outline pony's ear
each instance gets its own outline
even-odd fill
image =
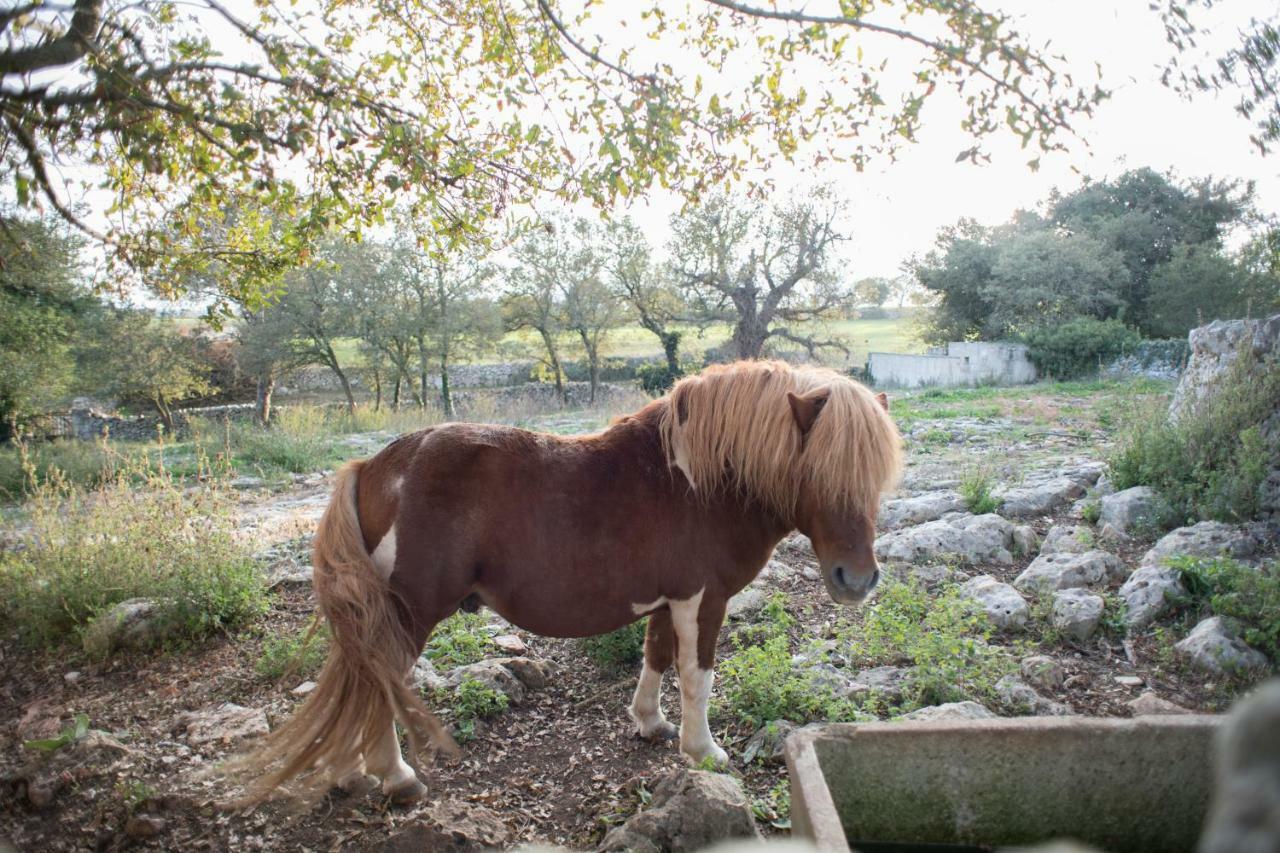
[[[799,395],[792,392],[787,392],[787,397],[794,418],[801,433],[802,437],[807,435],[820,413],[830,394],[829,387],[824,386]]]
[[[889,411],[889,400],[885,392],[879,392],[875,397],[880,406],[887,412]]]

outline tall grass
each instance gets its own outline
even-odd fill
[[[0,614],[29,646],[54,646],[78,635],[95,617],[120,602],[136,597],[155,601],[162,635],[180,642],[197,639],[254,618],[264,610],[268,596],[260,571],[233,535],[233,500],[220,482],[226,472],[216,470],[201,456],[207,487],[188,489],[155,459],[143,456],[123,460],[101,485],[91,489],[71,483],[57,468],[42,476],[28,468],[32,489],[26,510],[29,526],[20,548],[0,553]]]

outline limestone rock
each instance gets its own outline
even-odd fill
[[[1229,622],[1216,616],[1204,620],[1197,625],[1187,637],[1174,646],[1175,650],[1197,668],[1210,673],[1227,673],[1263,669],[1268,665],[1266,656],[1244,643]]]
[[[193,745],[216,744],[233,744],[248,738],[263,735],[270,731],[265,710],[243,707],[234,703],[226,703],[218,707],[180,715],[174,723],[174,729],[185,732],[188,741]]]
[[[878,526],[883,529],[893,530],[906,526],[919,524],[938,519],[949,513],[966,511],[966,505],[959,493],[953,490],[937,490],[910,497],[886,500],[882,502],[879,513]]]
[[[1275,532],[1265,523],[1235,525],[1212,521],[1204,521],[1193,525],[1176,529],[1162,537],[1142,558],[1141,566],[1152,566],[1163,565],[1168,558],[1178,556],[1207,557],[1227,556],[1236,559],[1248,559],[1263,550]]]
[[[1092,550],[1080,554],[1068,553],[1041,554],[1013,582],[1014,587],[1025,592],[1045,593],[1050,591],[1088,586],[1116,579],[1123,575],[1124,565],[1115,555],[1099,550]]]
[[[758,587],[748,586],[730,598],[726,608],[726,617],[734,620],[749,619],[761,610],[768,601],[769,593]]]
[[[1052,607],[1052,624],[1067,637],[1079,643],[1086,643],[1094,634],[1100,624],[1105,605],[1104,599],[1083,589],[1071,588],[1055,592]]]
[[[411,676],[411,680],[415,688],[420,692],[428,692],[445,689],[449,686],[445,678],[438,674],[431,659],[424,656],[417,658]]]
[[[1100,524],[1110,524],[1119,531],[1126,533],[1136,525],[1143,524],[1157,524],[1162,513],[1161,500],[1154,490],[1145,486],[1136,486],[1101,498]]]
[[[1085,525],[1073,525],[1059,524],[1051,527],[1047,533],[1040,550],[1041,555],[1064,553],[1084,553],[1095,548],[1095,535],[1093,530]]]
[[[1192,714],[1192,711],[1160,697],[1153,692],[1148,691],[1125,704],[1135,716],[1178,715]]]
[[[1191,354],[1170,405],[1170,417],[1175,420],[1212,397],[1222,379],[1241,353],[1251,360],[1280,357],[1280,313],[1263,320],[1218,320],[1190,331],[1188,338]]]
[[[785,755],[785,742],[787,737],[799,728],[795,723],[787,720],[775,720],[767,723],[755,732],[743,748],[742,761],[748,764],[758,759],[767,764],[777,764],[783,762]]]
[[[1013,518],[1026,518],[1049,515],[1085,494],[1086,488],[1079,480],[1058,472],[1029,474],[1021,485],[996,490],[995,496],[1001,500],[999,510],[1002,515]]]
[[[970,563],[992,562],[1006,565],[1013,562],[1012,552],[1015,526],[994,513],[977,516],[968,515],[934,521],[884,534],[875,541],[875,553],[879,558],[913,563],[935,561],[953,558]]]
[[[418,853],[422,851],[455,851],[459,853],[477,853],[506,847],[510,841],[510,831],[497,813],[487,808],[455,799],[450,799],[433,808],[427,815],[395,833],[375,849],[381,853]]]
[[[1173,569],[1147,565],[1139,568],[1128,578],[1119,590],[1119,595],[1126,605],[1125,621],[1130,631],[1142,628],[1161,616],[1168,610],[1174,600],[1186,594],[1186,590],[1177,571]]]
[[[1272,679],[1260,687],[1249,697],[1238,703],[1220,729],[1215,741],[1216,785],[1204,831],[1198,846],[1199,853],[1274,853],[1280,833],[1280,679]]]
[[[882,666],[858,671],[851,677],[845,696],[860,697],[877,694],[892,700],[900,699],[904,687],[911,677],[911,669],[893,666]]]
[[[1020,663],[1020,669],[1023,679],[1036,689],[1050,691],[1061,689],[1066,679],[1066,674],[1061,664],[1051,657],[1044,655],[1035,655],[1024,658]]]
[[[921,708],[898,718],[905,721],[932,721],[994,719],[998,716],[979,703],[971,701],[963,701]]]
[[[970,579],[960,586],[961,594],[977,602],[997,628],[1004,630],[1020,629],[1025,627],[1030,615],[1030,609],[1024,598],[1012,587],[988,575],[982,575]]]
[[[599,851],[642,851],[646,853],[696,851],[716,842],[733,838],[760,840],[748,799],[739,782],[729,775],[688,769],[675,772],[665,777],[656,787],[649,807],[607,834]]]
[[[1007,709],[1013,712],[1030,714],[1036,716],[1069,716],[1073,713],[1067,706],[1044,697],[1015,675],[1006,675],[995,684],[996,694]]]
[[[119,649],[143,650],[154,646],[165,638],[165,624],[159,617],[159,605],[150,599],[136,598],[120,602],[95,618],[84,632],[82,643],[86,654],[95,659],[102,659]]]
[[[473,664],[457,667],[449,672],[445,679],[445,686],[455,688],[466,680],[475,680],[490,688],[506,695],[512,704],[521,704],[525,699],[528,691],[545,688],[549,671],[548,664],[544,661],[527,657],[488,658]]]

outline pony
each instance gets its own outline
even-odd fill
[[[640,737],[679,740],[679,748],[693,763],[729,761],[706,721],[717,641],[729,598],[754,580],[782,538],[797,529],[811,540],[826,590],[838,604],[859,604],[881,575],[872,549],[879,498],[901,475],[901,439],[885,400],[851,378],[823,368],[754,361],[711,367],[597,434],[568,438],[500,426],[448,422],[399,437],[374,456],[342,467],[313,542],[314,585],[319,607],[331,628],[331,647],[316,686],[293,716],[268,735],[244,766],[254,777],[244,801],[260,801],[282,786],[321,794],[333,784],[372,774],[395,804],[416,801],[427,790],[401,752],[396,723],[407,732],[412,756],[423,746],[457,755],[456,744],[409,683],[408,675],[434,626],[460,608],[483,604],[523,630],[550,637],[601,635],[647,616],[643,667],[628,711]],[[661,679],[674,662],[678,674],[681,714],[678,731],[660,707]]]

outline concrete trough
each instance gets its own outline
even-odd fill
[[[792,834],[808,839],[823,853],[923,850],[984,850],[1070,838],[1112,853],[1170,853],[1194,850],[1207,811],[1213,782],[1212,737],[1220,718],[1206,714],[1115,719],[1073,717],[832,725],[798,731],[787,740],[786,759],[791,778]]]

